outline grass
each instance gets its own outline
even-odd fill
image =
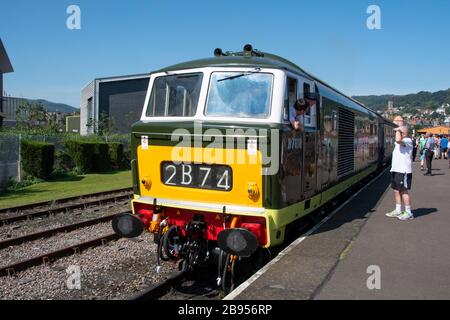
[[[89,174],[77,176],[72,176],[61,178],[56,178],[49,181],[42,182],[28,186],[12,192],[0,194],[0,208],[4,208],[40,202],[93,193],[123,188],[131,187],[132,183],[131,176],[131,171],[116,171],[111,173],[99,174]]]

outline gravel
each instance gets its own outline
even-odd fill
[[[65,299],[126,299],[131,295],[149,286],[162,281],[177,269],[177,265],[171,262],[163,263],[159,274],[155,273],[156,263],[156,246],[153,242],[153,237],[148,234],[144,234],[139,237],[132,239],[120,239],[104,246],[93,248],[78,254],[58,260],[51,264],[31,268],[12,276],[0,278],[0,299],[6,300],[13,299]],[[66,270],[72,266],[78,266],[81,272],[80,281],[80,288],[69,289],[67,283],[70,275]],[[96,231],[100,232],[97,226]],[[1,253],[3,257],[3,249]]]
[[[60,259],[50,264],[34,267],[18,273],[13,276],[0,277],[0,299],[6,300],[13,299],[25,300],[34,299],[124,299],[141,290],[163,280],[179,267],[174,262],[163,262],[160,272],[156,274],[156,246],[151,235],[144,234],[139,237],[132,239],[120,239],[99,247],[92,248],[81,253]],[[62,233],[49,238],[32,241],[0,250],[0,266],[4,266],[48,252],[105,235],[112,233],[111,222],[105,222],[66,233]],[[75,223],[101,216],[112,214],[129,210],[129,201],[121,201],[116,203],[107,204],[76,210],[47,217],[42,217],[27,221],[22,221],[0,227],[0,241],[11,238]],[[76,270],[80,270],[80,287],[69,288],[70,280],[74,277],[69,270]],[[16,213],[2,214],[4,217]]]

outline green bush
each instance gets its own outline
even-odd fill
[[[109,153],[111,161],[112,168],[117,169],[119,169],[123,167],[124,157],[124,151],[123,144],[115,142],[113,142],[108,144],[109,146]]]
[[[65,143],[65,148],[66,146],[67,153],[72,159],[76,167],[76,171],[80,173],[85,173],[92,172],[94,167],[94,160],[96,149],[96,144],[90,141],[72,140],[67,140]]]
[[[110,171],[111,169],[111,160],[109,152],[109,147],[107,143],[98,142],[96,143],[95,144],[95,151],[93,161],[93,167],[95,172],[103,172]]]
[[[30,176],[38,178],[45,179],[49,177],[53,170],[55,149],[53,144],[45,143],[42,142],[30,141],[25,140],[21,142],[21,165],[25,173]]]
[[[5,192],[14,192],[19,191],[19,190],[28,186],[36,184],[44,181],[44,180],[34,177],[30,177],[26,179],[22,179],[20,182],[16,177],[11,177],[8,179],[8,183]]]
[[[55,155],[55,171],[59,172],[60,173],[66,173],[70,172],[74,169],[75,165],[73,160],[71,156],[67,153],[62,151],[57,151]]]
[[[124,156],[122,164],[121,169],[131,169],[131,150],[128,150],[124,152]]]

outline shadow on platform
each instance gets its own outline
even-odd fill
[[[412,210],[415,218],[428,215],[434,213],[438,211],[437,208],[417,208],[419,209],[414,209]]]
[[[364,190],[358,195],[357,199],[352,200],[339,210],[333,218],[312,233],[317,234],[327,232],[331,230],[340,228],[343,224],[351,223],[356,220],[364,220],[372,213],[376,211],[376,207],[383,197],[385,193],[391,191],[390,187],[390,172],[386,170],[371,187]],[[394,198],[393,193],[391,198]]]

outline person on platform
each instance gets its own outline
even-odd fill
[[[419,149],[420,154],[421,166],[421,171],[423,171],[425,170],[424,166],[425,162],[425,154],[424,149],[425,151],[425,146],[426,140],[424,135],[422,134],[419,140],[419,145],[420,151]]]
[[[412,160],[414,163],[416,158],[418,146],[418,141],[416,137],[414,135],[412,139],[413,145]]]
[[[450,168],[450,148],[448,148],[447,151],[447,157],[449,160],[449,170]]]
[[[432,175],[432,162],[434,155],[435,141],[431,133],[427,132],[425,136],[426,140],[424,148],[425,160],[426,160],[427,172],[423,175],[430,176]]]
[[[437,160],[440,158],[440,139],[439,135],[436,134],[433,136],[435,144],[434,149],[434,159]]]
[[[441,149],[442,159],[447,159],[448,143],[449,141],[447,136],[445,135],[444,135],[441,140],[441,144],[440,145]]]
[[[392,155],[391,178],[391,186],[394,191],[396,205],[394,210],[386,214],[386,216],[398,218],[400,220],[404,221],[413,219],[414,217],[411,210],[411,199],[408,192],[411,188],[412,178],[412,159],[413,145],[412,140],[409,136],[409,129],[405,126],[395,128],[395,147]],[[402,202],[404,205],[404,210],[402,210]]]

